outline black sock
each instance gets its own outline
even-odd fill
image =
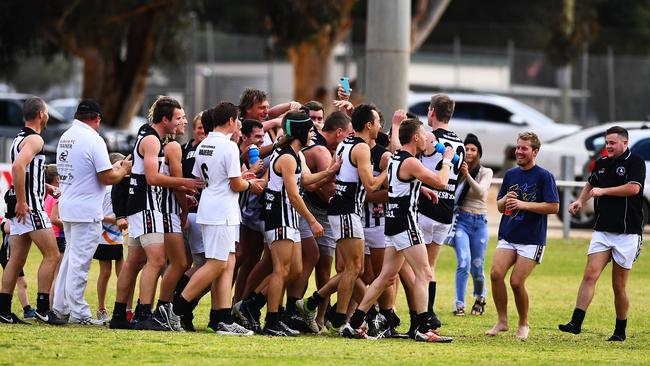
[[[186,300],[182,295],[179,295],[175,300],[173,305],[174,309],[174,312],[179,315],[182,316],[190,312],[191,312],[191,303]]]
[[[317,291],[315,291],[307,300],[306,304],[306,308],[311,311],[313,311],[317,309],[319,303],[324,299],[323,297],[319,295]]]
[[[265,320],[266,321],[265,326],[270,325],[277,325],[279,322],[280,321],[279,314],[278,312],[267,312]]]
[[[120,320],[126,320],[126,303],[115,302],[113,312],[113,319]]]
[[[260,310],[264,307],[267,301],[267,297],[260,293],[257,293],[253,299],[252,303],[255,309]]]
[[[372,306],[371,306],[367,313],[367,314],[370,318],[374,318],[378,314],[377,309],[374,305]]]
[[[230,308],[225,308],[221,309],[210,309],[210,317],[209,324],[215,326],[221,322],[225,324],[232,324],[233,322]]]
[[[255,297],[258,294],[253,291],[249,295],[245,296],[242,300],[242,302],[251,301],[253,301]]]
[[[6,315],[11,313],[12,294],[0,293],[0,314],[2,314]]]
[[[176,285],[175,290],[174,288],[174,293],[179,294],[183,291],[189,282],[190,281],[190,277],[185,274],[183,274],[183,275],[179,280]]]
[[[297,312],[296,303],[296,301],[299,299],[295,297],[291,297],[287,296],[286,305],[286,313],[289,314],[293,314]]]
[[[32,310],[31,306],[29,304],[23,307],[23,311],[26,312]]]
[[[37,293],[37,311],[41,314],[45,314],[49,309],[49,293]]]
[[[157,303],[156,308],[157,309],[161,306],[162,306],[166,305],[170,303],[169,301],[164,301],[159,299]]]
[[[615,327],[614,334],[619,336],[623,338],[624,340],[626,337],[626,331],[627,319],[623,319],[623,320],[616,319],[616,323]]]
[[[193,301],[189,302],[189,306],[188,310],[189,312],[193,312],[194,309],[198,306],[199,302],[199,300],[197,299],[195,300],[191,300]],[[176,309],[174,306],[174,310],[176,313]]]
[[[336,312],[334,316],[334,319],[331,320],[332,324],[335,328],[339,328],[341,326],[345,324],[346,320],[346,314],[344,313],[340,313]]]
[[[392,319],[392,309],[381,309],[380,307],[379,313],[384,316],[385,319],[390,323]]]
[[[429,290],[428,294],[429,294],[427,307],[427,311],[431,313],[433,312],[434,302],[435,304],[436,290],[436,281],[432,281],[430,282],[429,283]]]
[[[367,314],[357,308],[353,314],[350,320],[350,325],[353,329],[357,329],[358,328],[362,325],[366,315]]]
[[[417,314],[415,318],[415,322],[417,325],[418,331],[421,333],[425,333],[429,331],[429,313],[427,312],[422,312],[424,313]]]
[[[412,310],[409,310],[410,325],[409,326],[408,334],[413,334],[415,329],[417,328],[416,319],[415,319],[417,314],[416,311]]]
[[[575,308],[572,316],[571,323],[578,328],[581,328],[581,326],[585,317],[586,313],[585,311],[577,308]]]
[[[146,320],[151,318],[152,316],[152,305],[150,304],[139,304],[136,308],[136,312],[135,317],[140,321]]]

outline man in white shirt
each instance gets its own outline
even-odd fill
[[[234,104],[222,101],[216,107],[205,112],[209,114],[204,123],[204,129],[211,132],[198,146],[192,175],[202,178],[206,183],[206,187],[202,192],[196,221],[200,224],[205,250],[206,263],[193,275],[185,288],[174,304],[175,311],[182,317],[188,316],[190,312],[190,302],[200,296],[205,289],[212,285],[212,303],[208,327],[218,334],[252,335],[252,332],[235,323],[231,313],[231,293],[233,272],[235,263],[235,244],[241,219],[237,193],[251,189],[255,193],[261,193],[260,180],[256,179],[253,173],[244,174],[249,180],[243,180],[240,164],[238,147],[229,137],[239,129],[237,117],[238,111]]]
[[[57,167],[60,177],[60,185],[61,195],[59,203],[60,216],[64,224],[67,246],[55,284],[56,288],[53,307],[56,312],[64,317],[69,316],[69,323],[88,325],[102,325],[104,322],[92,319],[90,308],[84,297],[89,268],[98,245],[98,239],[102,230],[101,222],[103,217],[102,204],[106,186],[120,182],[132,170],[130,157],[111,165],[105,142],[97,132],[101,119],[100,106],[93,100],[82,100],[78,106],[72,126],[61,136],[57,149]]]

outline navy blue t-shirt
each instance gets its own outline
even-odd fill
[[[519,200],[530,202],[560,202],[554,176],[546,170],[536,165],[528,170],[523,170],[519,167],[508,170],[505,174],[501,188],[498,194],[497,200],[502,198],[510,191],[517,191]],[[546,245],[547,223],[547,215],[538,214],[528,211],[518,210],[509,215],[502,215],[499,228],[498,238],[514,244]]]

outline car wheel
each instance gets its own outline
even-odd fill
[[[559,193],[560,205],[560,209],[557,215],[560,221],[564,220],[565,216],[569,216],[571,220],[570,224],[571,228],[593,228],[595,221],[595,213],[584,210],[576,215],[570,215],[569,213],[562,210],[563,200],[563,195],[561,189]],[[573,202],[580,193],[583,188],[577,188],[571,191],[571,194],[569,202]],[[643,216],[646,218],[647,223],[647,216]]]

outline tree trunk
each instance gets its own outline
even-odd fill
[[[318,99],[322,102],[327,102],[327,96],[331,100],[331,86],[326,83],[330,78],[322,73],[332,69],[326,65],[329,60],[333,47],[329,40],[329,36],[326,32],[321,32],[316,39],[309,42],[304,42],[292,47],[288,48],[288,56],[293,65],[294,83],[294,99],[301,103]],[[323,89],[326,92],[323,99]]]
[[[112,45],[112,47],[104,47],[105,52],[99,57],[95,57],[95,52],[84,52],[84,81],[82,94],[84,98],[91,98],[101,101],[101,105],[103,116],[102,122],[107,126],[120,127],[127,127],[143,101],[146,78],[154,49],[153,34],[153,19],[149,15],[132,22],[126,40],[126,56],[121,57],[121,45]]]

